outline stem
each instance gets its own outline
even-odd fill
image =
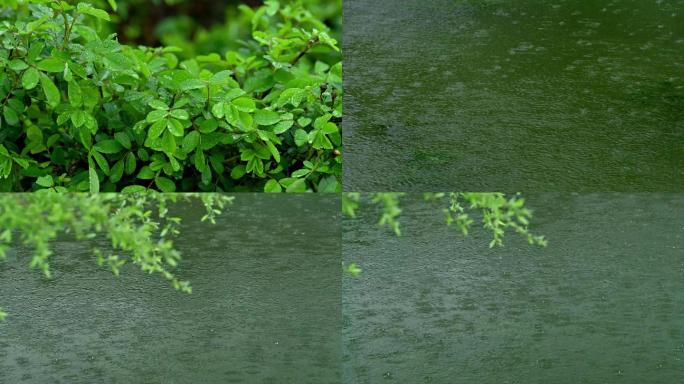
[[[304,50],[299,53],[291,63],[292,66],[296,65],[299,60],[315,45],[319,42],[319,38],[317,36],[307,41],[307,44]]]
[[[209,111],[210,111],[211,97],[211,85],[207,85],[207,91],[208,95],[207,100],[207,105],[206,110]]]
[[[77,18],[77,16],[75,15],[73,16],[72,17],[72,21],[68,28],[67,35],[66,33],[65,40],[65,48],[67,44],[68,44],[73,27]]]

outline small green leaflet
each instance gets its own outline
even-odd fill
[[[79,85],[76,81],[69,81],[68,84],[68,95],[69,101],[72,106],[77,107],[82,104],[82,94],[81,89]]]
[[[146,190],[146,188],[142,186],[138,185],[129,185],[131,186],[124,187],[121,191],[121,193],[138,193],[145,192]]]
[[[16,112],[8,105],[4,105],[3,108],[3,118],[4,116],[6,122],[10,125],[15,126],[19,124],[19,118]]]
[[[95,142],[94,149],[101,153],[110,154],[118,153],[122,150],[122,146],[115,140],[104,140],[96,143]]]
[[[88,4],[84,3],[78,3],[77,8],[78,12],[90,15],[103,20],[110,21],[109,15],[106,11],[95,8]]]
[[[89,189],[90,193],[98,193],[99,191],[99,181],[98,176],[93,163],[92,159],[89,159]]]
[[[56,73],[63,72],[65,67],[65,62],[60,59],[55,58],[51,57],[38,62],[36,66],[38,70],[47,72]]]
[[[269,110],[262,109],[255,111],[254,118],[254,122],[260,125],[266,126],[275,124],[280,121],[280,117],[278,113]]]
[[[161,191],[166,193],[175,192],[176,188],[175,183],[169,179],[165,177],[163,177],[159,176],[155,178],[155,184]]]
[[[188,153],[189,153],[195,149],[199,143],[200,138],[200,134],[196,131],[193,131],[183,138],[182,145],[183,152]]]
[[[41,85],[48,104],[50,106],[54,108],[59,104],[61,99],[59,90],[48,76],[42,75],[40,79]]]
[[[110,181],[113,183],[117,183],[122,178],[124,170],[124,164],[123,159],[115,163],[115,164],[111,169],[109,176]]]
[[[21,79],[23,88],[27,90],[31,90],[31,89],[35,88],[39,81],[39,71],[35,68],[31,67],[26,70],[23,74]]]
[[[276,179],[271,179],[269,180],[268,180],[264,187],[264,192],[273,193],[278,193],[282,191],[282,188]]]
[[[45,175],[47,176],[42,176],[37,179],[36,182],[37,185],[48,188],[54,186],[54,182],[52,176],[50,175]]]

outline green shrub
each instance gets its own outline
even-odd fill
[[[14,6],[1,10],[0,39],[0,98],[2,102],[2,126],[0,130],[0,191],[25,191],[50,188],[59,191],[141,191],[152,187],[164,192],[201,191],[335,192],[340,190],[341,164],[341,134],[338,127],[342,114],[342,64],[339,58],[333,63],[314,59],[321,51],[338,52],[337,43],[299,2],[284,5],[275,0],[255,9],[241,8],[251,20],[252,39],[236,50],[180,61],[177,47],[135,47],[119,44],[114,35],[102,37],[97,32],[110,14],[87,3],[72,4],[55,0],[14,1]]]

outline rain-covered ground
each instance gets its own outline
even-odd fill
[[[684,191],[684,0],[601,0],[399,0],[389,3],[370,0],[345,1],[344,53],[345,57],[345,191],[397,190],[402,191],[479,190],[536,191]]]
[[[90,248],[96,244],[104,246],[102,241],[77,243],[66,237],[54,243],[53,281],[45,281],[38,271],[28,271],[29,249],[13,249],[8,260],[0,264],[0,306],[10,314],[0,325],[0,383],[69,383],[164,383],[286,383],[337,384],[340,380],[340,233],[339,200],[336,196],[280,196],[239,194],[214,226],[199,222],[204,208],[199,204],[184,205],[175,208],[184,219],[183,232],[175,243],[185,256],[178,274],[193,284],[193,293],[189,295],[174,291],[158,276],[148,276],[138,270],[128,268],[117,278],[97,267]]]
[[[478,228],[465,240],[454,228],[445,227],[440,209],[425,204],[416,197],[404,198],[401,237],[377,226],[377,213],[365,212],[357,220],[344,220],[344,258],[358,263],[364,271],[360,277],[343,279],[343,309],[344,383],[518,384],[638,383],[667,384],[683,382],[684,371],[684,195],[566,194],[527,195],[527,204],[536,210],[533,231],[548,236],[548,248],[533,248],[514,236],[508,237],[503,248],[491,250],[487,246],[489,235]]]

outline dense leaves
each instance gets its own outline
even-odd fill
[[[177,47],[135,47],[119,44],[114,35],[101,37],[97,29],[110,18],[109,13],[90,4],[48,0],[30,0],[6,9],[0,29],[0,99],[2,103],[2,125],[0,131],[0,191],[51,189],[59,191],[119,191],[134,192],[152,188],[163,192],[198,191],[336,192],[340,190],[341,165],[342,69],[337,42],[330,36],[321,22],[314,23],[312,14],[298,2],[284,4],[271,0],[256,9],[242,7],[243,16],[251,19],[252,39],[236,50],[181,60]],[[325,59],[317,59],[323,51]]]
[[[172,271],[182,256],[175,248],[172,240],[179,232],[180,219],[169,214],[169,204],[181,200],[201,200],[206,208],[206,215],[201,219],[214,223],[214,218],[234,199],[224,194],[203,193],[199,194],[163,194],[155,193],[129,194],[103,193],[96,194],[70,193],[38,193],[33,194],[0,194],[0,261],[5,259],[7,250],[12,246],[23,245],[33,249],[33,255],[29,261],[29,267],[41,270],[47,279],[51,277],[49,260],[52,254],[50,244],[58,235],[69,234],[82,241],[100,236],[106,238],[111,246],[107,249],[93,249],[93,255],[98,264],[109,268],[116,276],[125,263],[134,263],[144,272],[160,274],[177,289],[186,292],[191,292],[190,283],[178,279]],[[49,176],[40,180],[48,186],[53,183]],[[5,315],[0,310],[0,319]]]

